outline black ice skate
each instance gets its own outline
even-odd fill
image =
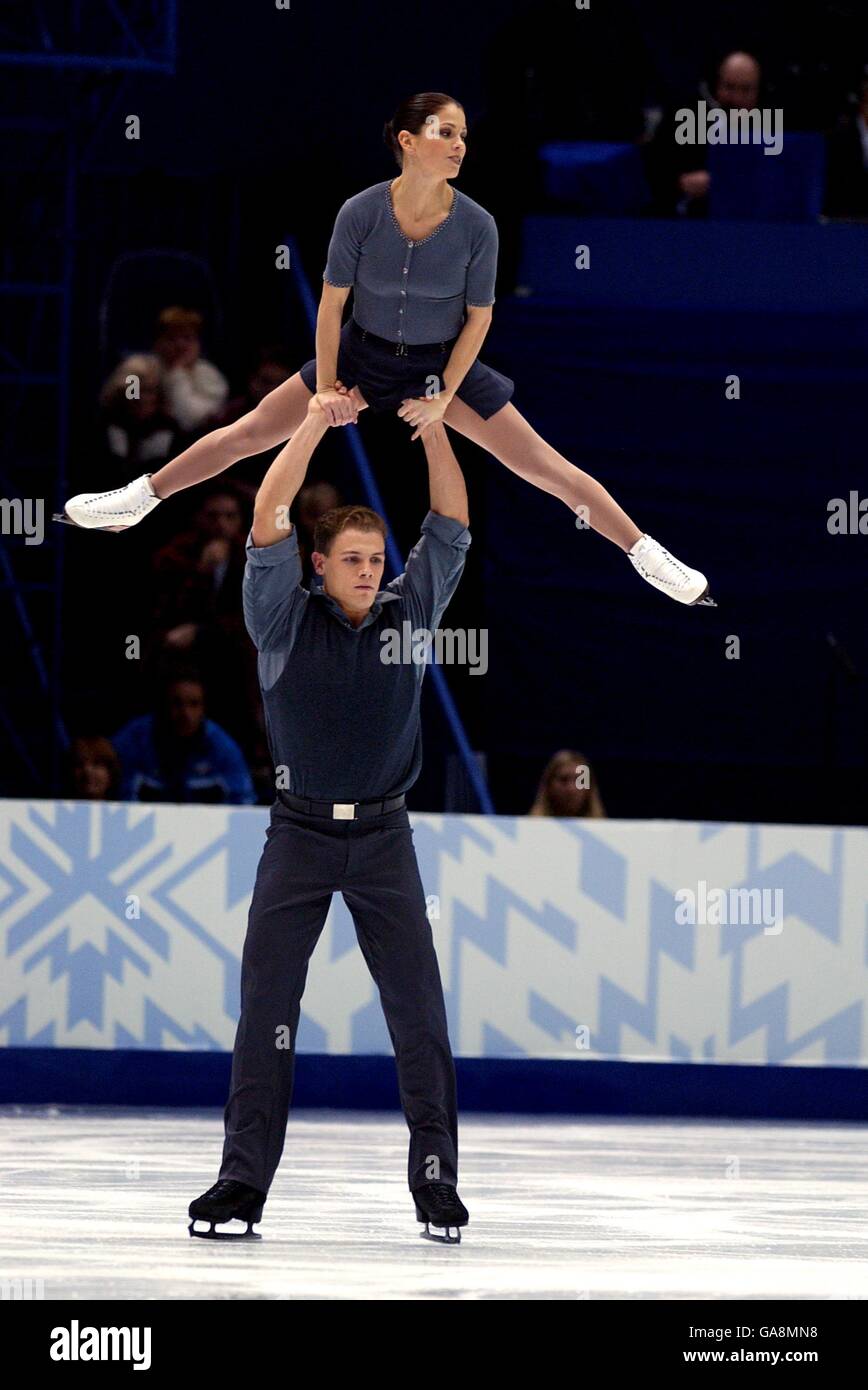
[[[420,1233],[421,1237],[441,1243],[461,1243],[460,1227],[469,1224],[469,1214],[459,1198],[455,1187],[448,1184],[435,1182],[423,1185],[413,1190],[417,1221],[425,1223],[425,1230]],[[441,1235],[431,1230],[431,1225],[445,1232]]]
[[[219,1180],[212,1188],[191,1203],[188,1214],[192,1218],[189,1228],[190,1235],[210,1239],[236,1240],[241,1239],[261,1239],[260,1233],[252,1231],[253,1224],[261,1220],[265,1194],[250,1186],[235,1180]],[[247,1222],[247,1231],[221,1231],[216,1229],[218,1223],[225,1223],[234,1220]],[[197,1220],[210,1222],[209,1230],[196,1230],[195,1225]]]

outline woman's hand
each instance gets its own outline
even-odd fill
[[[411,436],[411,442],[419,437],[425,429],[443,420],[443,418],[452,398],[449,392],[440,392],[437,396],[405,399],[396,413],[408,423],[416,428]]]
[[[367,404],[354,386],[349,392],[340,381],[336,381],[335,387],[316,393],[314,399],[327,418],[329,425],[338,426],[356,422],[359,409],[366,408]]]

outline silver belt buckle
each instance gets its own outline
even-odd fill
[[[332,818],[340,820],[351,820],[355,819],[355,807],[356,803],[333,803]]]

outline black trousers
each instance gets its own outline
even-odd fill
[[[449,1042],[441,980],[406,808],[365,820],[339,821],[299,814],[278,801],[273,808],[254,888],[242,958],[241,1011],[234,1047],[229,1098],[224,1112],[225,1141],[219,1178],[236,1179],[267,1193],[282,1155],[293,1086],[295,1043],[308,964],[322,930],[334,891],[341,891],[352,916],[361,950],[377,987],[395,1054],[401,1102],[410,1133],[408,1180],[410,1188],[435,1180],[457,1184],[457,1111],[455,1070]]]

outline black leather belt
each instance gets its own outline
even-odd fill
[[[377,801],[364,802],[340,803],[297,796],[281,789],[278,793],[278,799],[289,808],[308,815],[340,820],[357,820],[390,813],[405,806],[405,795]]]
[[[370,342],[376,346],[400,356],[419,357],[429,356],[437,352],[446,353],[456,340],[456,338],[428,344],[408,344],[386,339],[374,334],[360,326],[354,317],[351,321],[354,329],[360,336],[363,342]]]

